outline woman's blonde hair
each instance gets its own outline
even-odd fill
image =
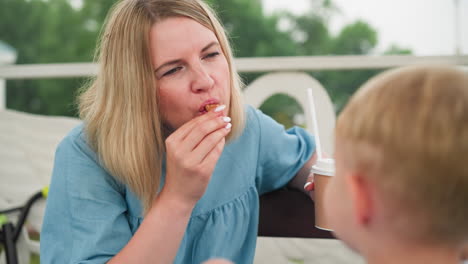
[[[102,33],[96,55],[96,59],[99,65],[99,73],[79,98],[80,117],[84,120],[86,133],[90,146],[98,153],[99,161],[113,176],[126,185],[141,199],[145,213],[149,210],[160,186],[162,164],[165,151],[165,137],[161,115],[159,111],[157,85],[154,75],[154,69],[150,59],[149,31],[155,23],[171,17],[186,17],[191,18],[215,33],[228,63],[230,72],[231,98],[229,115],[232,119],[233,129],[229,136],[228,140],[240,134],[244,126],[244,112],[240,94],[241,82],[234,65],[232,53],[227,37],[221,24],[209,6],[200,0],[123,0],[114,5],[106,20],[105,27]]]
[[[336,131],[337,139],[347,142],[346,156],[353,168],[362,170],[378,188],[390,213],[395,228],[411,238],[433,243],[459,243],[468,240],[468,210],[466,209],[468,200],[468,168],[466,161],[468,154],[468,74],[454,68],[438,66],[412,66],[383,73],[372,79],[361,88],[352,98],[338,119]],[[396,210],[403,213],[392,214]]]

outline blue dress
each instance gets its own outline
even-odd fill
[[[220,158],[204,195],[194,208],[174,263],[200,263],[214,257],[220,257],[232,260],[236,263],[252,263],[255,250],[259,212],[259,195],[285,186],[310,158],[315,150],[314,139],[302,129],[296,127],[287,131],[280,125],[260,111],[248,106],[246,110],[247,119],[245,130],[240,137],[226,146]],[[114,256],[127,244],[143,220],[141,203],[129,188],[115,180],[105,169],[98,164],[96,154],[87,146],[82,124],[70,132],[58,146],[41,235],[41,263],[104,263]]]

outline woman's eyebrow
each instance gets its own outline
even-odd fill
[[[177,60],[172,60],[165,63],[158,67],[155,71],[156,72],[158,72],[161,68],[172,65],[181,63],[182,60],[180,59],[175,59]],[[204,52],[214,46],[219,46],[219,43],[216,41],[214,41],[210,43],[201,50],[201,52]]]
[[[157,72],[162,68],[170,65],[182,63],[180,62],[183,60],[179,59],[175,59],[177,60],[173,60],[165,63],[158,67],[154,72]]]
[[[217,45],[218,47],[219,45],[220,44],[216,41],[214,41],[210,43],[201,50],[201,52],[204,52],[210,48]]]

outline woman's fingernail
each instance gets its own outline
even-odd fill
[[[229,117],[223,117],[223,121],[227,123],[231,122],[231,118]]]
[[[307,191],[313,191],[315,188],[315,183],[313,182],[308,182],[304,185],[304,189]]]
[[[221,105],[217,107],[214,111],[215,112],[219,112],[225,109],[227,107],[225,105]]]
[[[233,124],[229,123],[224,127],[229,130],[232,126],[232,125]]]

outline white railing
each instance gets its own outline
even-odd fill
[[[0,79],[0,111],[6,109],[6,80],[2,79]]]
[[[468,55],[452,56],[393,56],[323,56],[301,57],[275,57],[237,58],[235,62],[239,72],[247,73],[258,72],[287,71],[313,71],[336,70],[377,69],[383,69],[418,64],[443,64],[464,66],[468,66]],[[5,80],[10,79],[29,79],[52,78],[63,78],[92,76],[97,74],[98,68],[96,64],[92,63],[66,63],[62,64],[44,64],[12,65],[0,66],[0,110],[5,109],[6,104],[5,85]]]

